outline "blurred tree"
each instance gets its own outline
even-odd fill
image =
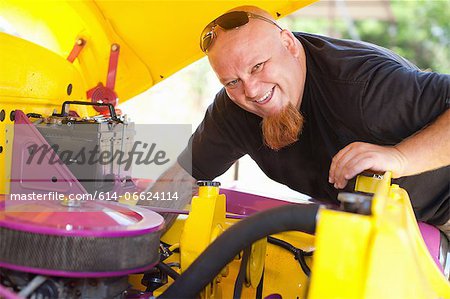
[[[450,0],[390,0],[391,6],[395,18],[395,22],[372,19],[357,20],[353,22],[361,39],[390,49],[408,59],[422,69],[445,73],[450,73]],[[308,19],[296,18],[294,14],[280,21],[287,27],[295,31],[303,31],[328,35],[332,31],[336,37],[350,38],[348,24],[341,18],[335,18],[331,20],[326,18],[316,19]]]
[[[396,19],[395,25],[384,22],[364,21],[357,21],[355,22],[362,40],[364,40],[387,47],[415,63],[419,68],[444,73],[450,73],[450,0],[425,0],[407,1],[396,0],[390,2]]]

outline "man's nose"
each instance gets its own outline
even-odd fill
[[[247,99],[247,100],[254,101],[255,99],[258,95],[258,84],[256,80],[251,78],[249,78],[243,82],[244,86],[244,92]]]

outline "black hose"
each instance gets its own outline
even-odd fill
[[[244,250],[240,265],[240,269],[237,277],[235,282],[233,296],[234,299],[238,299],[241,298],[242,291],[245,279],[247,266],[248,262],[251,252],[251,246],[244,249]]]
[[[257,287],[256,294],[255,298],[258,299],[262,299],[263,288],[264,280],[264,274],[265,270],[263,269],[262,275],[259,283]]]
[[[164,273],[165,273],[174,280],[178,279],[179,276],[180,278],[180,274],[174,270],[168,265],[162,262],[160,262],[155,266]]]
[[[316,221],[316,216],[320,205],[312,204],[303,204],[301,205],[287,205],[268,210],[258,213],[239,222],[231,227],[222,234],[211,244],[207,248],[177,280],[158,298],[195,298],[220,272],[239,252],[248,247],[255,242],[270,235],[286,231],[291,231],[296,230],[311,234],[315,233]]]

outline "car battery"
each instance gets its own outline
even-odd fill
[[[132,163],[129,159],[133,158],[130,154],[133,146],[135,131],[134,123],[124,121],[112,113],[110,117],[99,116],[82,118],[75,116],[70,116],[64,112],[65,108],[63,104],[63,113],[50,116],[33,122],[37,129],[57,155],[56,160],[65,164],[89,194],[112,191],[117,182],[124,182],[131,180]]]

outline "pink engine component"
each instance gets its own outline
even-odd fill
[[[115,202],[98,201],[84,202],[75,207],[66,206],[58,202],[16,202],[6,199],[0,200],[0,266],[14,270],[45,275],[69,277],[103,277],[120,276],[144,271],[153,267],[159,260],[159,240],[164,224],[163,217],[156,213],[143,208],[126,206]]]

